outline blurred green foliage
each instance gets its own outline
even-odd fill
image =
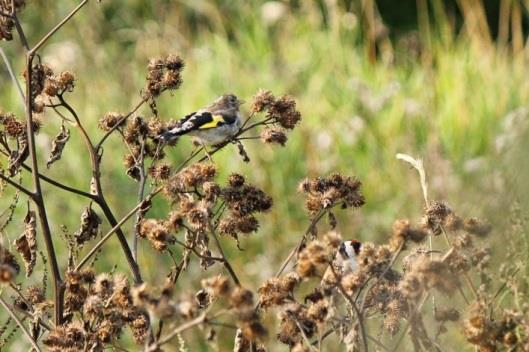
[[[162,97],[158,103],[159,113],[164,119],[177,118],[206,104],[221,93],[232,92],[247,100],[260,88],[270,89],[277,95],[289,93],[296,98],[303,117],[302,125],[292,133],[286,147],[269,147],[253,141],[245,143],[252,161],[245,165],[232,145],[215,157],[222,181],[232,172],[240,172],[274,197],[274,209],[262,218],[260,232],[242,240],[243,252],[239,252],[233,242],[225,238],[228,255],[241,275],[242,282],[254,289],[274,271],[309,223],[301,195],[296,192],[297,183],[304,178],[336,172],[357,176],[362,181],[367,203],[361,211],[337,213],[343,237],[379,242],[384,241],[393,220],[400,217],[418,218],[422,209],[420,187],[415,173],[394,158],[398,151],[424,158],[430,184],[430,198],[445,200],[464,215],[479,212],[490,214],[506,206],[506,202],[494,195],[503,190],[505,177],[498,169],[498,137],[511,133],[503,118],[510,112],[526,105],[529,97],[528,67],[525,52],[513,56],[506,51],[487,48],[463,33],[446,36],[433,32],[427,48],[423,38],[413,31],[393,40],[374,63],[366,53],[362,14],[332,1],[323,2],[301,1],[291,3],[254,1],[148,1],[142,0],[92,2],[56,35],[43,50],[40,58],[58,71],[68,69],[77,74],[76,88],[67,97],[97,140],[103,133],[97,129],[98,120],[108,111],[128,112],[139,100],[149,58],[176,52],[185,59],[184,84],[173,94]],[[103,183],[109,200],[119,218],[135,204],[137,185],[125,175],[121,160],[126,152],[115,135],[105,147],[103,157]],[[31,1],[20,17],[31,43],[35,42],[77,4],[73,0],[49,1]],[[45,173],[80,188],[88,189],[90,178],[89,160],[75,131],[61,160]],[[61,224],[75,232],[85,200],[45,185],[46,201],[59,247]],[[159,269],[170,265],[170,259],[154,252],[147,243],[140,243],[140,262],[147,279],[160,283],[167,273]],[[6,71],[1,68],[0,108],[23,116],[23,108]],[[49,111],[44,118],[44,127],[37,140],[43,166],[52,139],[60,127],[60,119]],[[24,61],[19,42],[1,43],[17,72],[21,72]],[[116,263],[117,241],[111,241],[103,250],[96,266],[109,269]],[[192,151],[189,140],[182,139],[171,152],[170,158],[176,165]],[[22,224],[13,223],[4,233],[10,240],[21,231]],[[149,215],[155,217],[165,215],[167,208],[160,201]],[[185,275],[184,282],[196,287],[200,281]],[[196,262],[187,270],[197,275],[202,275]],[[0,201],[3,210],[9,202],[8,191]],[[139,112],[148,117],[153,114],[146,108]],[[127,270],[122,260],[118,270]],[[185,338],[196,339],[191,333]]]

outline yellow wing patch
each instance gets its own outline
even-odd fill
[[[220,123],[224,122],[222,115],[215,115],[212,117],[212,121],[204,124],[199,127],[199,129],[208,129],[217,127]]]

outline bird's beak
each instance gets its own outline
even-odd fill
[[[247,101],[240,99],[238,99],[238,104],[239,106],[245,103]]]

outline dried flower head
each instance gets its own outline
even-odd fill
[[[15,256],[0,244],[0,284],[4,283],[8,283],[12,281],[19,272],[20,271],[20,267],[16,260]]]
[[[166,180],[170,177],[171,173],[171,168],[169,165],[165,164],[155,164],[157,165],[152,165],[148,170],[149,175],[155,180],[157,181]]]
[[[107,132],[109,131],[117,125],[122,126],[124,125],[126,121],[123,114],[116,112],[110,112],[106,114],[99,120],[98,126],[101,130]]]
[[[475,218],[468,218],[464,220],[463,225],[464,230],[469,233],[478,236],[483,237],[489,234],[492,228],[492,226],[488,222]]]
[[[231,213],[236,216],[241,217],[257,212],[263,212],[269,210],[272,205],[272,198],[267,195],[261,190],[251,185],[245,184],[239,185],[241,178],[237,176],[233,175],[230,178],[230,185],[229,187],[224,188],[221,195]],[[237,186],[231,186],[233,183]]]
[[[278,144],[284,147],[287,141],[287,137],[285,133],[282,129],[276,128],[265,128],[261,133],[261,139],[263,143],[270,144]]]
[[[195,163],[185,168],[181,171],[168,179],[164,186],[164,194],[171,199],[179,199],[181,193],[190,189],[193,190],[196,188],[201,187],[205,182],[212,181],[216,174],[216,169],[214,165],[202,163]]]
[[[143,219],[139,225],[139,233],[140,237],[145,238],[149,241],[154,249],[161,252],[166,250],[168,245],[174,244],[175,240],[174,236],[170,232],[169,227],[170,223],[161,220],[151,219]]]
[[[321,276],[331,261],[334,254],[333,250],[318,240],[310,242],[298,255],[298,264],[296,268],[297,273],[303,278],[314,276]]]
[[[307,209],[311,214],[315,214],[324,209],[329,209],[336,205],[340,205],[344,208],[348,207],[352,207],[356,208],[361,206],[366,202],[360,190],[361,183],[355,177],[347,177],[337,174],[333,174],[325,178],[307,179],[303,180],[298,188],[299,190],[307,195],[306,203],[305,204]]]
[[[264,111],[270,107],[275,101],[275,98],[271,91],[260,89],[254,97],[253,96],[251,107],[251,111],[254,113],[259,113]]]
[[[259,305],[265,309],[271,307],[282,305],[293,300],[293,291],[295,287],[300,281],[299,276],[295,273],[290,273],[278,278],[272,278],[263,283],[258,290],[259,296]]]
[[[80,323],[75,322],[67,325],[60,325],[50,332],[47,337],[43,342],[51,352],[74,351],[78,351],[83,350],[86,342],[86,332]]]
[[[392,229],[392,236],[390,242],[391,246],[393,250],[397,250],[400,246],[404,246],[407,240],[417,243],[420,243],[425,239],[428,234],[427,232],[419,228],[412,227],[408,219],[401,219],[394,221]]]
[[[273,102],[269,107],[267,113],[267,117],[272,119],[276,122],[282,127],[286,129],[293,129],[296,125],[301,119],[301,115],[299,111],[296,110],[296,102],[292,97],[284,95],[286,96],[282,96]]]
[[[26,134],[26,127],[24,122],[17,120],[16,116],[12,113],[0,113],[0,126],[3,127],[3,131],[7,137],[11,138],[16,139]]]
[[[222,297],[228,296],[232,290],[229,279],[225,277],[219,275],[212,277],[208,278],[201,281],[202,286],[210,295],[214,299]]]
[[[182,80],[181,73],[184,67],[184,62],[179,56],[172,54],[164,58],[152,59],[149,62],[147,68],[147,80],[146,93],[151,97],[156,97],[166,90],[174,90],[180,87]]]
[[[9,41],[13,40],[12,32],[15,25],[15,20],[11,16],[7,16],[4,14],[12,14],[10,13],[18,14],[25,6],[26,0],[15,0],[13,1],[0,1],[0,41],[4,40]]]
[[[445,203],[436,201],[431,203],[426,209],[422,221],[422,226],[426,229],[430,230],[433,235],[437,235],[441,234],[443,226],[447,218],[453,212]]]

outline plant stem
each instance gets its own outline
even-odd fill
[[[38,352],[42,351],[38,345],[31,335],[30,334],[22,322],[18,317],[13,311],[11,307],[7,304],[1,296],[0,297],[0,303],[8,313],[15,321],[16,323],[29,340],[34,349],[35,348]]]
[[[1,173],[0,174],[0,178],[18,190],[25,194],[32,199],[35,195],[29,190],[17,183],[13,181],[9,178]]]
[[[26,96],[27,131],[28,145],[32,168],[33,183],[35,189],[33,199],[36,205],[45,243],[47,253],[51,268],[54,287],[55,303],[55,324],[59,326],[62,322],[64,288],[54,247],[45,207],[38,170],[38,165],[35,140],[32,111],[32,69],[33,55],[31,52],[27,55],[26,66],[27,77],[25,98]]]
[[[237,286],[240,286],[240,282],[233,268],[226,257],[221,245],[221,244],[217,236],[214,228],[210,221],[209,226],[211,231],[212,237],[213,237],[220,254],[223,260],[223,263],[233,280]]]
[[[45,35],[29,52],[29,53],[32,57],[55,33],[75,15],[88,1],[89,0],[84,0],[75,8],[60,22]]]

